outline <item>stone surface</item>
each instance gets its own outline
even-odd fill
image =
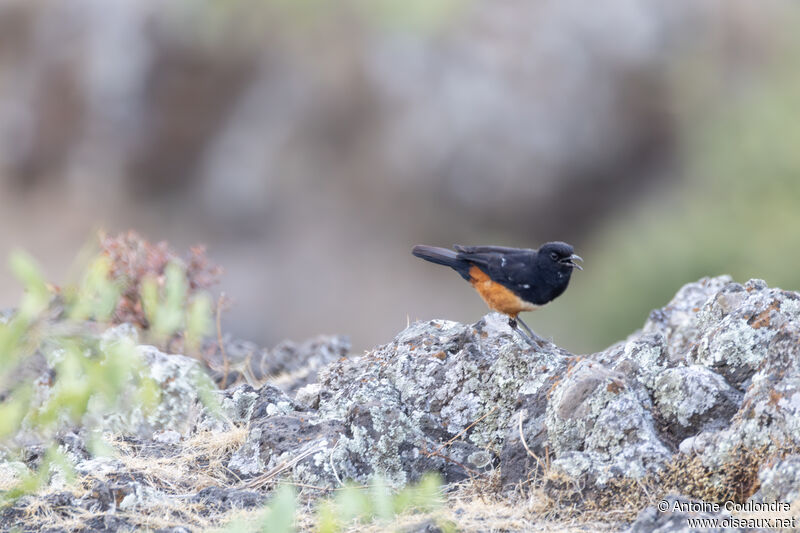
[[[184,435],[193,430],[201,411],[198,391],[204,377],[204,371],[196,359],[177,354],[166,354],[151,346],[139,346],[138,351],[143,361],[143,376],[153,379],[160,390],[161,400],[152,410],[146,410],[137,402],[127,402],[122,404],[120,409],[97,422],[103,430],[124,434],[151,435],[156,432],[171,431]]]
[[[418,478],[427,469],[439,470],[447,480],[457,480],[487,468],[500,467],[502,485],[509,487],[534,475],[547,450],[552,468],[584,486],[601,488],[617,478],[637,479],[658,472],[679,454],[703,454],[704,464],[720,466],[734,447],[768,443],[769,438],[793,442],[800,426],[794,410],[800,407],[800,373],[796,368],[800,321],[800,295],[771,288],[758,279],[741,285],[724,276],[688,284],[663,308],[652,312],[641,331],[597,354],[580,359],[550,344],[533,349],[514,336],[503,316],[491,314],[472,326],[444,321],[418,322],[399,334],[393,341],[362,356],[336,361],[322,371],[319,383],[300,390],[291,409],[269,413],[265,421],[254,415],[250,438],[237,457],[250,456],[253,473],[316,450],[293,467],[293,477],[304,484],[329,485],[350,478],[363,483],[377,473],[399,486]]]
[[[644,389],[633,381],[626,381],[625,376],[585,358],[575,365],[552,392],[547,412],[548,439],[556,456],[551,466],[574,479],[584,479],[593,484],[604,485],[611,479],[617,477],[640,478],[659,469],[671,456],[670,451],[659,438],[651,414],[652,404]]]
[[[759,472],[760,490],[753,496],[752,501],[764,503],[777,502],[794,503],[800,496],[800,455],[795,454],[787,457],[773,465],[768,466]]]
[[[669,426],[668,431],[673,437],[682,439],[705,430],[715,430],[724,428],[738,409],[743,395],[727,383],[724,377],[700,365],[686,366],[666,369],[658,375],[654,383],[653,392],[654,407],[661,418]]]
[[[701,463],[705,486],[727,482],[722,472],[739,463],[742,449],[781,453],[762,463],[758,475],[761,487],[753,501],[784,501],[798,497],[800,462],[797,455],[782,456],[789,450],[800,448],[800,294],[767,287],[760,279],[739,284],[724,276],[686,284],[666,306],[652,312],[641,330],[601,352],[578,358],[550,343],[532,348],[512,332],[505,317],[491,313],[473,325],[437,320],[413,323],[392,341],[360,356],[340,357],[339,348],[308,343],[308,351],[329,362],[319,371],[319,381],[285,389],[270,382],[258,388],[242,385],[216,392],[221,410],[216,414],[202,405],[196,391],[196,361],[144,347],[137,348],[147,362],[146,372],[161,386],[165,402],[147,417],[133,405],[105,421],[147,457],[167,458],[199,432],[240,432],[235,444],[222,447],[217,462],[224,466],[231,486],[201,487],[186,494],[219,510],[256,505],[258,498],[248,491],[287,478],[303,487],[338,487],[348,480],[366,484],[377,474],[397,488],[418,479],[429,470],[438,471],[448,483],[499,471],[500,486],[509,489],[538,476],[548,464],[549,473],[577,488],[580,496],[657,474],[680,457]],[[124,527],[108,518],[116,510],[142,511],[164,502],[163,488],[152,487],[142,475],[129,473],[118,459],[92,458],[81,431],[61,434],[59,443],[78,473],[97,479],[79,498],[65,491],[64,476],[53,476],[51,501],[104,513],[110,527]],[[684,531],[686,514],[644,509],[630,531]],[[45,451],[33,441],[17,465],[2,461],[0,474],[12,479],[21,465],[39,465]],[[125,337],[118,331],[106,335],[111,340]],[[544,490],[561,490],[557,482]]]
[[[227,364],[220,351],[215,350],[208,362],[212,370],[212,377],[222,388],[241,381],[260,382],[267,380],[273,385],[291,394],[304,386],[318,381],[318,372],[327,365],[349,354],[351,346],[349,338],[341,335],[331,336],[321,336],[299,343],[284,341],[271,349],[263,348],[249,341],[241,340],[223,339]]]

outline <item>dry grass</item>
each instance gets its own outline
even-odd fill
[[[247,427],[235,427],[227,432],[206,432],[198,434],[175,446],[169,454],[158,457],[151,456],[146,449],[126,441],[117,440],[111,443],[118,453],[116,457],[124,464],[127,472],[138,474],[152,487],[176,494],[186,491],[196,492],[210,486],[225,486],[231,484],[231,477],[236,478],[235,474],[225,467],[232,453],[244,443],[247,435]]]
[[[763,467],[771,465],[789,455],[800,451],[795,447],[788,447],[775,442],[758,448],[739,448],[732,451],[726,463],[719,468],[711,469],[703,465],[699,457],[679,454],[659,473],[639,480],[625,479],[614,480],[602,489],[588,490],[584,487],[576,486],[574,481],[551,471],[544,472],[542,485],[528,490],[530,494],[540,493],[546,504],[540,516],[560,520],[576,520],[598,524],[628,522],[634,520],[641,510],[656,503],[667,494],[678,494],[708,503],[745,502],[759,489],[758,473]],[[546,497],[542,488],[547,487]]]
[[[679,493],[708,502],[745,501],[758,489],[757,474],[760,468],[796,451],[774,445],[735,451],[726,465],[712,472],[697,459],[679,455],[661,474],[637,481],[624,480],[611,483],[602,490],[588,490],[553,472],[543,463],[544,469],[510,494],[499,491],[499,471],[482,474],[462,483],[446,485],[442,506],[434,513],[404,513],[391,522],[355,523],[344,531],[372,533],[400,530],[427,522],[455,525],[460,532],[496,531],[518,532],[540,530],[560,532],[622,530],[644,507],[654,504],[667,493]],[[223,511],[189,499],[199,491],[210,486],[240,488],[245,485],[225,467],[232,453],[244,443],[248,429],[242,427],[221,433],[201,433],[175,445],[151,444],[145,446],[121,439],[111,443],[124,467],[125,475],[94,473],[78,478],[68,489],[72,498],[95,499],[98,484],[136,480],[141,486],[157,491],[158,497],[151,500],[144,498],[138,508],[120,509],[121,495],[116,502],[115,518],[125,520],[134,529],[153,529],[182,526],[198,531],[220,528],[236,519],[256,524],[263,511],[259,509]],[[59,505],[59,492],[52,490],[43,490],[20,502],[20,519],[28,529],[59,528],[67,531],[85,528],[87,523],[111,513]],[[313,531],[315,507],[321,495],[331,495],[334,491],[296,485],[299,492],[298,531]],[[278,477],[256,488],[266,494]]]
[[[179,526],[184,526],[204,530],[227,522],[230,514],[211,509],[202,503],[188,500],[190,496],[209,486],[231,486],[239,481],[225,466],[233,452],[244,443],[247,433],[245,427],[234,427],[229,432],[201,433],[174,445],[154,444],[143,446],[124,440],[115,440],[110,443],[115,452],[115,456],[123,465],[124,478],[115,473],[107,475],[98,472],[78,477],[67,489],[72,498],[92,497],[98,486],[108,482],[135,480],[146,489],[156,490],[159,497],[143,501],[139,508],[119,509],[123,496],[114,494],[116,509],[112,512],[115,518],[127,521],[134,528],[154,529]],[[108,515],[110,511],[93,510],[59,504],[59,491],[46,488],[18,502],[21,512],[20,519],[27,529],[57,528],[69,531],[85,528],[88,521]]]

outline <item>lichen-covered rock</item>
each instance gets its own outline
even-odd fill
[[[736,460],[737,453],[743,449],[795,449],[800,447],[800,320],[780,315],[773,323],[778,325],[774,331],[771,325],[758,327],[770,331],[760,335],[757,346],[751,346],[753,337],[746,333],[742,339],[743,345],[752,347],[753,353],[759,353],[762,359],[758,367],[747,371],[749,383],[739,409],[725,428],[705,435],[703,450],[699,455],[704,465],[714,470]],[[769,311],[785,315],[794,314],[798,298],[797,293],[784,293],[778,295],[779,303],[775,306],[783,311]],[[742,361],[738,351],[732,351],[735,361]],[[754,321],[754,326],[761,323]]]
[[[364,480],[369,473],[380,473],[396,483],[416,479],[427,469],[434,468],[443,472],[447,479],[459,479],[480,468],[475,461],[479,449],[489,450],[492,461],[477,461],[487,468],[494,463],[506,435],[514,424],[514,416],[526,398],[543,397],[565,365],[568,354],[551,344],[534,350],[518,339],[502,315],[490,314],[472,327],[442,320],[414,324],[398,335],[393,343],[379,348],[357,363],[333,367],[323,375],[322,388],[329,390],[329,397],[320,401],[320,412],[345,418],[349,433],[339,442],[340,450],[345,450],[360,463],[351,473]],[[530,403],[527,427],[531,442],[539,443],[545,405],[542,401],[535,410]]]
[[[692,346],[696,343],[700,333],[700,323],[698,319],[698,314],[709,299],[717,294],[727,285],[732,283],[732,278],[728,276],[720,276],[713,278],[703,278],[696,282],[684,285],[667,305],[651,312],[641,332],[636,333],[632,336],[637,338],[644,335],[657,333],[666,340],[665,346],[668,359],[673,362],[684,361]]]
[[[519,432],[517,415],[523,407],[527,414],[523,427],[526,444],[542,452],[547,393],[565,368],[569,354],[551,344],[535,350],[520,340],[509,327],[506,318],[492,313],[472,327],[444,320],[413,324],[392,342],[361,357],[337,361],[323,371],[318,386],[302,389],[288,411],[254,413],[247,442],[231,461],[230,467],[241,475],[254,475],[304,456],[291,466],[295,480],[315,486],[335,485],[348,478],[363,482],[378,474],[397,487],[418,478],[428,470],[438,470],[450,481],[498,466],[501,449],[506,457],[521,459],[522,442],[506,445],[506,435]],[[518,479],[528,474],[518,467]]]
[[[592,355],[592,359],[624,375],[629,379],[635,380],[650,390],[654,389],[656,377],[666,369],[674,366],[678,363],[669,359],[668,347],[664,336],[660,333],[643,333],[638,336],[633,336],[623,343],[613,346],[602,352]]]
[[[735,447],[800,439],[800,408],[800,295],[769,288],[758,279],[741,286],[725,276],[705,279],[684,286],[667,306],[651,313],[642,330],[603,351],[580,359],[550,343],[533,349],[515,336],[502,315],[490,314],[473,326],[444,321],[416,322],[389,343],[361,356],[335,361],[320,373],[320,383],[301,389],[291,406],[254,413],[248,442],[234,457],[233,466],[241,473],[270,469],[306,454],[292,466],[294,479],[314,486],[335,484],[349,477],[362,482],[379,473],[397,486],[418,478],[427,469],[439,470],[450,481],[499,465],[504,487],[526,479],[540,467],[548,450],[551,467],[584,486],[601,488],[614,479],[639,478],[658,472],[679,453],[703,455],[705,465],[722,465]],[[282,441],[277,435],[282,432],[294,437]]]
[[[722,376],[704,367],[696,365],[665,369],[656,377],[653,387],[653,399],[657,413],[668,426],[668,430],[671,436],[682,439],[705,430],[714,430],[724,428],[738,409],[743,395],[728,384]]]
[[[700,333],[697,339],[696,350],[690,352],[692,361],[711,368],[724,376],[729,382],[744,389],[747,381],[767,357],[769,343],[783,324],[800,319],[800,295],[777,289],[769,289],[762,280],[751,280],[745,286],[735,283],[728,283],[712,298],[708,300],[697,317],[697,326]]]
[[[627,382],[623,374],[607,369],[598,363],[585,359],[576,364],[552,392],[547,411],[547,431],[556,457],[551,466],[574,479],[586,479],[599,486],[605,485],[610,479],[619,477],[640,478],[659,469],[671,457],[671,453],[658,437],[651,414],[652,406],[649,398],[643,388],[634,382]]]
[[[584,500],[588,490],[603,496],[618,487],[635,486],[643,478],[673,480],[675,465],[688,465],[686,476],[703,476],[686,485],[715,495],[731,493],[730,482],[739,483],[737,497],[752,497],[753,501],[784,501],[800,496],[800,458],[785,454],[800,449],[800,294],[769,288],[759,279],[739,284],[724,276],[688,284],[664,307],[651,313],[642,330],[598,353],[579,358],[548,342],[533,348],[516,336],[503,315],[489,314],[473,326],[437,320],[412,324],[392,341],[361,356],[342,357],[343,343],[286,345],[278,350],[286,359],[302,350],[322,365],[317,383],[307,383],[310,374],[286,388],[270,383],[256,389],[246,384],[216,392],[219,410],[203,406],[197,390],[199,367],[194,359],[162,353],[151,347],[136,347],[146,363],[140,372],[156,380],[165,402],[149,414],[131,402],[99,426],[126,434],[125,440],[147,457],[174,458],[187,451],[222,470],[206,491],[180,489],[192,501],[219,510],[256,505],[263,488],[287,476],[303,486],[332,487],[351,479],[362,483],[377,475],[399,487],[435,469],[449,482],[498,470],[504,488],[540,475],[546,464],[551,468],[544,488],[561,501]],[[104,514],[93,519],[98,529],[130,526],[113,518],[117,510],[144,511],[155,509],[170,497],[170,484],[155,486],[139,473],[130,473],[121,459],[92,458],[84,432],[79,429],[59,435],[61,449],[79,474],[93,479],[79,497],[68,492],[63,473],[51,475],[51,505],[84,509]],[[686,518],[698,515],[679,509],[665,514],[652,507],[642,512],[630,531],[687,531]],[[17,478],[21,468],[41,465],[46,449],[34,440],[25,446],[19,465],[0,460],[0,480]],[[222,441],[192,452],[192,438],[227,431]],[[112,329],[101,342],[133,342],[129,330]],[[0,519],[17,520],[26,506],[21,504],[0,513]],[[285,367],[289,376],[306,366]],[[755,496],[746,492],[761,483]]]
[[[204,371],[196,359],[176,354],[166,354],[151,346],[138,346],[137,350],[143,361],[143,377],[153,379],[160,392],[160,400],[153,409],[148,409],[139,402],[126,402],[121,404],[121,408],[112,413],[104,415],[102,419],[97,420],[97,425],[107,431],[124,434],[151,435],[157,431],[172,430],[184,435],[193,429],[201,412],[200,395],[200,388],[211,383],[205,377]]]
[[[284,341],[271,349],[263,348],[250,341],[223,339],[224,352],[215,350],[208,360],[214,379],[222,388],[243,380],[246,373],[255,381],[270,380],[271,384],[289,393],[293,393],[305,385],[316,382],[318,378],[318,371],[327,365],[349,354],[351,345],[348,337],[340,335],[321,336],[299,343]]]
[[[203,489],[189,499],[190,502],[199,503],[211,508],[215,511],[226,511],[232,509],[249,509],[261,505],[265,499],[264,495],[252,490],[233,489],[221,487],[208,487]]]
[[[759,503],[782,502],[791,503],[800,498],[800,455],[795,454],[787,457],[773,465],[766,467],[760,471],[758,477],[760,484],[760,490],[753,496],[752,500]]]
[[[549,438],[556,452],[554,463],[582,481],[597,482],[608,478],[593,473],[607,465],[583,457],[597,446],[590,438],[591,430],[602,420],[596,405],[605,401],[599,385],[608,369],[621,373],[622,379],[630,389],[646,393],[637,403],[646,411],[638,422],[636,434],[653,436],[649,431],[654,427],[656,437],[670,453],[663,455],[651,454],[650,468],[657,469],[677,452],[699,456],[712,477],[726,465],[738,461],[743,450],[800,446],[800,294],[768,288],[762,280],[751,280],[742,286],[725,276],[691,283],[681,289],[667,306],[651,314],[642,331],[590,358],[603,366],[593,376],[586,371],[569,373],[557,388],[569,397],[587,396],[574,411],[581,421],[567,424],[559,417],[548,418]],[[606,470],[612,476],[636,476],[641,469],[624,460],[621,468]],[[552,395],[548,413],[558,414],[564,408],[564,398],[557,392]],[[628,431],[606,416],[606,427],[614,428],[613,433],[630,440]],[[631,419],[628,411],[623,418]]]

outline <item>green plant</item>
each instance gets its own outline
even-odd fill
[[[353,522],[368,522],[376,520],[388,523],[396,516],[412,511],[430,512],[441,506],[441,478],[436,474],[427,474],[416,484],[410,485],[393,495],[386,483],[380,478],[375,479],[369,487],[362,487],[352,484],[346,484],[344,488],[338,492],[334,498],[322,501],[318,506],[316,524],[318,533],[337,533]]]
[[[93,258],[80,281],[61,290],[46,283],[34,260],[22,252],[13,252],[9,266],[24,288],[24,294],[17,309],[0,320],[0,452],[6,461],[21,457],[20,435],[33,436],[45,451],[40,458],[23,467],[21,461],[17,486],[0,494],[0,503],[6,503],[35,490],[48,481],[52,469],[57,469],[70,478],[70,463],[58,449],[58,435],[68,428],[81,427],[87,432],[90,451],[101,451],[104,443],[93,432],[92,422],[121,408],[122,402],[137,402],[146,411],[159,401],[160,389],[148,376],[142,360],[131,339],[104,340],[101,333],[119,321],[117,314],[122,298],[131,298],[130,279],[120,275],[119,264],[105,252]],[[190,299],[191,273],[172,262],[165,265],[163,282],[150,282],[145,275],[142,279],[142,300],[156,332],[172,338],[180,330],[187,343],[198,343],[210,326],[210,307],[208,297],[198,292]],[[204,389],[212,386],[207,378],[197,380],[201,398],[209,398]]]
[[[366,523],[378,521],[388,526],[397,516],[414,511],[427,512],[436,511],[441,505],[441,478],[436,474],[427,474],[416,484],[410,485],[394,494],[382,478],[376,478],[371,485],[364,487],[349,483],[337,491],[334,497],[317,502],[313,520],[316,533],[338,533],[354,523]],[[294,524],[297,511],[297,499],[294,489],[291,485],[280,485],[269,503],[256,519],[251,521],[237,520],[225,527],[225,533],[249,533],[257,531],[268,533],[288,533],[296,531]],[[440,525],[446,531],[450,531],[449,523]]]

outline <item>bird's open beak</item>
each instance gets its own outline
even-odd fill
[[[584,261],[580,256],[576,254],[572,254],[571,256],[562,260],[561,262],[579,270],[583,270],[583,268],[578,264],[574,261]]]

